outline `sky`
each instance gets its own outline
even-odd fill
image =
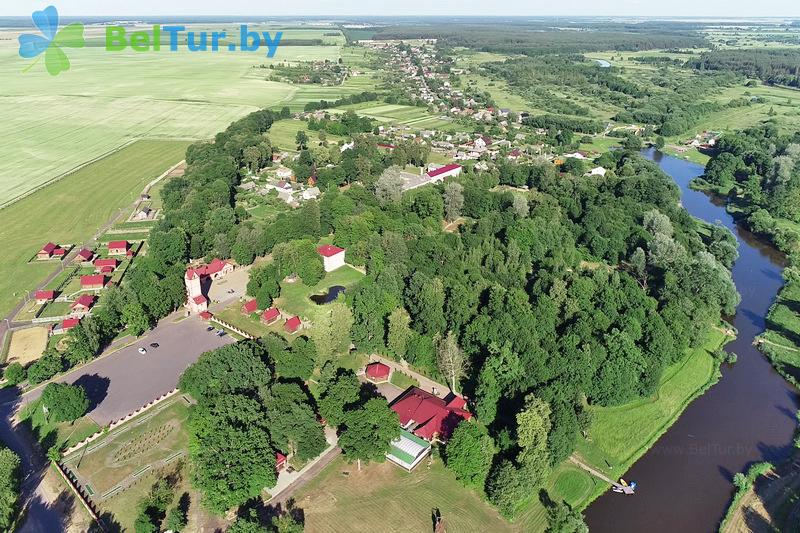
[[[710,17],[800,17],[800,1],[796,0],[676,0],[663,1],[645,0],[505,0],[404,0],[400,2],[383,0],[296,0],[289,2],[262,0],[136,0],[122,2],[107,0],[0,0],[0,16],[29,16],[32,11],[54,4],[62,16],[92,15],[96,16],[221,15],[273,16],[368,15],[399,16],[423,15],[474,16],[486,15],[505,16],[625,16]]]

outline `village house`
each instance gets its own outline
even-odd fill
[[[264,324],[268,325],[272,324],[280,318],[281,314],[279,310],[275,307],[271,307],[263,312],[261,316],[261,320]]]
[[[309,200],[316,199],[320,196],[321,192],[319,188],[315,187],[310,187],[302,192],[301,196],[303,200]]]
[[[331,272],[345,265],[345,250],[341,248],[328,244],[317,247],[318,254],[322,255],[325,272]]]
[[[80,318],[67,318],[59,324],[54,325],[51,332],[53,335],[57,335],[64,334],[75,327],[80,323]]]
[[[55,299],[55,291],[51,290],[37,290],[34,297],[37,304],[44,304]]]
[[[460,175],[463,166],[453,163],[451,164],[443,165],[441,166],[432,164],[428,166],[428,171],[426,174],[427,178],[432,182],[440,182],[449,177],[454,177]]]
[[[94,261],[95,272],[100,273],[110,273],[117,269],[118,264],[118,260],[115,258],[99,258]]]
[[[284,326],[284,330],[288,333],[292,335],[296,333],[300,330],[302,326],[302,322],[300,318],[295,315],[285,321]]]
[[[112,241],[108,243],[108,255],[126,255],[128,251],[129,243],[125,240],[121,240],[119,241]]]
[[[47,242],[37,253],[37,260],[46,260],[55,257],[63,258],[66,254],[66,250],[51,242]]]
[[[136,215],[136,219],[141,221],[142,220],[146,220],[150,218],[153,212],[151,208],[149,207],[144,207],[138,211]]]
[[[91,308],[95,302],[95,297],[91,295],[87,294],[82,294],[71,305],[72,314],[77,315],[83,315],[89,312]]]
[[[94,253],[90,250],[83,247],[77,254],[75,259],[79,262],[89,262],[94,257]]]
[[[84,275],[80,277],[81,290],[97,290],[102,289],[105,285],[106,279],[103,274],[97,274],[95,275]]]
[[[215,258],[209,264],[196,266],[187,268],[184,278],[187,294],[187,301],[185,305],[192,314],[201,314],[208,311],[208,300],[206,295],[212,281],[223,277],[234,270],[233,264],[226,260],[225,261]]]
[[[241,310],[242,314],[246,315],[250,315],[258,310],[258,305],[256,299],[251,299],[243,304]]]

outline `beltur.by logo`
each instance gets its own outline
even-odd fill
[[[84,27],[81,23],[72,23],[58,30],[59,16],[55,6],[49,6],[41,11],[33,11],[32,19],[37,28],[41,31],[42,35],[30,34],[23,34],[19,36],[19,55],[25,59],[38,58],[23,71],[29,71],[41,58],[41,54],[44,53],[46,71],[53,76],[70,69],[70,62],[62,48],[81,48],[85,44],[83,35]]]
[[[282,36],[282,31],[275,32],[274,37],[268,32],[249,31],[247,24],[242,24],[239,29],[238,42],[228,39],[227,32],[186,31],[185,26],[166,26],[154,25],[151,31],[136,31],[127,33],[125,28],[121,26],[106,26],[106,35],[105,46],[107,51],[122,51],[129,47],[136,52],[161,51],[162,36],[168,36],[168,49],[173,52],[178,50],[184,33],[187,50],[194,52],[216,52],[220,50],[254,52],[265,46],[267,57],[274,57]]]

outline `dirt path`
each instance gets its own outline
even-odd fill
[[[341,454],[342,450],[338,446],[333,448],[280,493],[279,495],[269,500],[266,505],[274,508],[283,507],[296,491],[305,485],[315,477],[336,458]]]

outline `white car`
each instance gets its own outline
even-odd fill
[[[139,346],[138,351],[140,354],[144,355],[148,352],[147,351],[144,347],[140,347]]]

